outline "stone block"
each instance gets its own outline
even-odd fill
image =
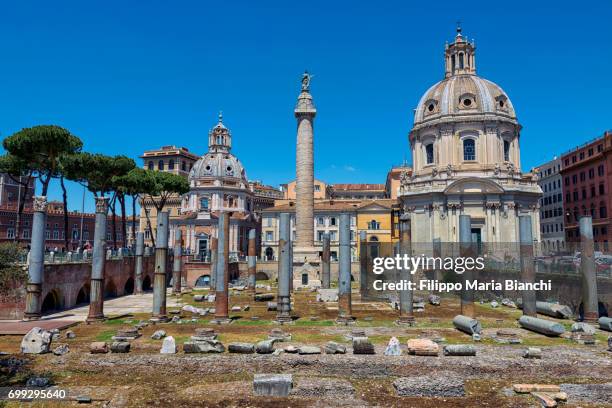
[[[389,342],[385,350],[384,355],[391,356],[398,356],[402,354],[399,341],[396,337],[392,337]]]
[[[228,345],[228,350],[230,353],[251,354],[255,352],[255,345],[251,343],[237,342],[233,342]]]
[[[125,341],[117,341],[112,343],[111,344],[110,349],[112,353],[128,353],[130,350],[131,346],[129,342]]]
[[[151,335],[151,339],[158,340],[162,339],[162,338],[166,337],[166,332],[163,330],[157,330]]]
[[[41,354],[50,352],[50,347],[52,340],[52,333],[43,329],[39,327],[33,327],[23,338],[21,344],[21,352],[25,354]]]
[[[256,344],[256,352],[259,354],[270,354],[274,352],[274,344],[276,340],[272,339],[273,340],[265,340],[261,341]]]
[[[550,394],[543,392],[532,392],[531,395],[535,397],[540,403],[542,407],[548,408],[552,408],[557,407],[557,402]]]
[[[439,348],[438,344],[429,339],[410,339],[407,343],[408,350],[410,354],[421,356],[438,356],[439,352]]]
[[[95,354],[104,354],[109,352],[108,344],[105,342],[92,342],[89,347],[90,353]]]
[[[542,357],[542,352],[540,348],[532,347],[527,348],[523,353],[523,357],[529,359],[541,359]]]
[[[317,289],[317,296],[316,298],[317,302],[338,302],[338,290],[337,288],[331,289],[326,289],[321,288]]]
[[[353,347],[353,354],[364,354],[368,355],[375,354],[375,350],[373,345],[367,337],[353,337],[352,341]]]
[[[254,394],[260,396],[269,396],[284,397],[288,396],[291,391],[293,386],[292,375],[290,374],[255,374],[254,377],[253,386]]]
[[[177,352],[177,348],[175,340],[172,336],[169,336],[164,338],[160,352],[162,354],[174,354]]]
[[[554,392],[552,393],[560,392],[560,388],[558,385],[550,384],[514,384],[512,388],[517,393],[545,392]]]
[[[346,346],[332,341],[329,341],[325,346],[324,350],[326,354],[345,354],[346,352]]]
[[[321,354],[321,350],[319,347],[313,346],[302,346],[298,348],[298,354],[303,355]]]

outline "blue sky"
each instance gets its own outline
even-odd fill
[[[612,5],[609,1],[576,3],[550,2],[415,2],[397,1],[373,2],[311,0],[307,2],[254,1],[58,1],[5,2],[0,17],[0,136],[5,137],[22,128],[38,124],[57,124],[68,128],[83,139],[87,151],[128,155],[136,159],[144,150],[170,144],[185,146],[201,155],[207,150],[207,131],[216,123],[217,110],[223,110],[226,124],[233,130],[233,151],[246,166],[248,177],[276,186],[294,177],[296,123],[292,112],[299,89],[299,78],[305,67],[314,74],[312,91],[318,110],[315,126],[315,176],[329,183],[346,182],[383,183],[389,167],[410,158],[407,136],[412,124],[412,110],[429,86],[443,77],[443,46],[453,38],[456,21],[461,20],[465,35],[476,40],[478,74],[501,85],[513,102],[523,127],[521,145],[523,169],[528,169],[612,128],[611,33]],[[81,208],[81,189],[71,185],[69,209]],[[56,182],[50,198],[61,198]],[[87,209],[93,208],[88,196]]]

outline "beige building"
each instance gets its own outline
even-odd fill
[[[539,199],[542,193],[535,174],[521,172],[519,143],[521,126],[509,97],[498,85],[476,75],[475,45],[464,38],[459,27],[454,43],[445,46],[445,78],[430,87],[421,98],[415,110],[413,127],[409,135],[414,170],[403,172],[400,178],[400,197],[404,211],[411,214],[413,242],[429,243],[436,239],[446,242],[457,242],[459,238],[459,214],[471,215],[473,239],[480,242],[515,242],[519,239],[518,218],[522,214],[531,215],[534,240],[539,241]]]
[[[168,145],[157,149],[145,151],[140,157],[143,161],[143,168],[150,170],[168,172],[187,177],[194,163],[198,160],[199,156],[191,152],[186,147],[179,147],[172,145]],[[139,230],[145,233],[145,245],[152,245],[151,233],[155,233],[157,222],[157,211],[150,199],[141,199],[140,218],[141,220]],[[180,215],[181,201],[179,195],[172,195],[167,201],[164,210],[169,211],[170,219],[177,219]],[[149,228],[149,222],[150,220],[151,230]]]

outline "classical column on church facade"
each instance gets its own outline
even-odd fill
[[[294,112],[297,122],[296,167],[296,236],[294,252],[294,263],[318,263],[318,250],[314,248],[314,160],[313,145],[314,133],[313,124],[316,111],[310,92],[310,81],[311,77],[307,72],[303,74],[301,89]]]

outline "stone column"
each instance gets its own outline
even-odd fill
[[[464,257],[472,257],[473,253],[471,231],[471,216],[462,214],[459,219],[460,256]],[[474,304],[474,295],[473,290],[469,290],[465,287],[467,282],[472,280],[472,272],[467,270],[463,274],[463,287],[461,291],[461,313],[462,315],[474,318],[475,317]]]
[[[155,254],[154,287],[152,321],[167,321],[168,319],[166,308],[166,291],[167,287],[166,276],[168,248],[169,222],[169,215],[168,211],[162,211],[157,214],[157,228]]]
[[[210,237],[210,277],[209,286],[211,292],[216,290],[216,277],[217,263],[218,255],[217,257],[218,245],[218,239],[214,237]]]
[[[143,265],[144,243],[144,232],[137,232],[136,235],[135,261],[135,294],[143,294]]]
[[[338,308],[338,315],[337,322],[346,324],[353,321],[351,298],[351,259],[350,236],[350,214],[346,213],[341,213],[339,218],[339,255]]]
[[[248,266],[248,290],[251,294],[255,294],[256,280],[256,264],[257,260],[256,241],[256,229],[250,229],[248,235],[248,256],[247,260]]]
[[[413,325],[415,321],[413,310],[413,290],[400,290],[399,296],[400,306],[400,314],[397,323],[400,324]],[[400,253],[402,256],[406,255],[411,256],[411,222],[409,214],[403,214],[400,218]],[[400,271],[400,281],[407,282],[413,283],[412,275],[408,269],[402,268]]]
[[[520,215],[519,220],[520,250],[521,272],[521,280],[526,283],[531,283],[535,282],[534,253],[533,248],[532,220],[530,215]],[[522,294],[523,315],[537,317],[536,304],[536,293],[532,290],[524,290]]]
[[[591,323],[597,322],[599,316],[598,311],[597,283],[596,276],[596,269],[594,253],[594,247],[592,223],[592,218],[589,216],[582,216],[579,221],[580,236],[581,242],[581,262],[580,266],[582,281],[582,296],[584,315],[584,321]]]
[[[228,296],[229,272],[229,231],[231,212],[222,211],[219,213],[218,228],[217,257],[215,297],[215,315],[212,322],[218,324],[230,323],[228,305],[229,301]]]
[[[41,318],[42,296],[42,286],[44,279],[44,259],[47,200],[45,196],[35,196],[33,199],[33,212],[32,232],[30,244],[29,264],[28,269],[28,280],[26,288],[26,302],[24,316],[24,320],[37,320]]]
[[[277,321],[281,323],[290,322],[291,318],[290,312],[291,308],[291,303],[290,286],[292,262],[291,253],[291,244],[290,213],[281,213],[279,221],[280,232],[279,239],[278,281],[277,311]]]
[[[322,252],[321,265],[322,289],[330,289],[330,233],[324,233],[322,240]]]
[[[180,229],[176,228],[174,236],[173,257],[173,292],[176,296],[181,294],[182,278],[182,234]]]
[[[92,322],[104,320],[105,318],[103,311],[104,289],[105,272],[106,250],[107,217],[108,207],[108,197],[95,197],[96,208],[93,249],[92,264],[90,284],[90,301],[87,322]]]
[[[367,266],[368,266],[367,257],[368,253],[367,242],[367,231],[359,231],[359,250],[360,272],[360,291],[362,298],[366,298],[368,293]]]
[[[310,76],[305,72],[302,82],[302,90],[300,94],[294,111],[297,122],[296,167],[296,249],[296,261],[301,262],[316,261],[318,257],[314,247],[314,182],[313,123],[316,112],[309,89]]]

